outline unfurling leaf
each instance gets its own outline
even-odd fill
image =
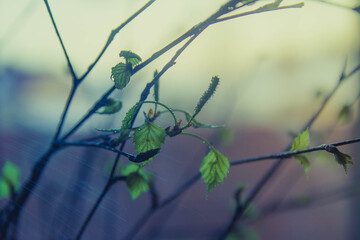
[[[126,183],[128,189],[133,200],[137,198],[143,193],[148,191],[149,189],[149,185],[145,178],[143,176],[136,172],[134,172],[127,176]]]
[[[147,192],[151,183],[154,177],[143,168],[136,164],[132,163],[123,168],[122,173],[122,175],[127,177],[126,180],[127,187],[133,200],[140,196],[142,193]]]
[[[325,146],[325,150],[328,152],[333,154],[337,163],[343,166],[346,174],[348,174],[348,164],[349,164],[353,165],[354,163],[351,156],[342,152],[338,150],[338,148],[333,145],[323,145],[321,146]]]
[[[126,130],[130,128],[131,128],[131,123],[134,117],[140,106],[139,102],[138,104],[137,102],[133,107],[129,109],[124,118],[122,122],[121,130]]]
[[[155,149],[160,149],[165,140],[166,134],[165,130],[162,128],[150,122],[147,122],[142,126],[135,131],[134,134],[133,141],[135,144],[135,149],[138,154],[147,152],[147,151]],[[147,161],[143,163],[146,163],[152,160],[152,158],[151,158]]]
[[[124,57],[126,61],[127,64],[130,63],[132,67],[132,68],[139,64],[142,60],[141,57],[134,53],[130,51],[121,51],[119,55],[120,57]]]
[[[335,160],[341,165],[342,165],[344,169],[346,174],[348,174],[348,164],[349,164],[353,165],[354,163],[351,156],[347,154],[343,153],[339,151],[335,153],[334,154]]]
[[[132,64],[128,63],[126,64],[122,63],[118,63],[115,67],[112,68],[112,78],[115,83],[115,87],[119,89],[121,89],[125,88],[128,83],[129,83],[132,72]]]
[[[18,189],[20,182],[20,171],[18,167],[14,164],[9,161],[7,161],[3,167],[2,171],[2,175],[0,181],[0,197],[7,197],[11,195],[12,191],[16,191]]]
[[[224,178],[226,178],[228,174],[230,166],[229,162],[227,157],[223,156],[221,153],[216,150],[212,148],[210,152],[208,154],[203,160],[201,165],[200,170],[202,177],[202,178],[207,186],[207,189],[206,198],[213,188],[217,186],[218,184],[223,182]]]
[[[117,112],[121,110],[122,106],[122,102],[114,99],[113,98],[109,98],[107,101],[106,105],[103,107],[102,111],[96,112],[99,114],[112,114]]]
[[[207,102],[213,95],[214,94],[217,87],[219,83],[219,79],[216,75],[215,77],[213,77],[210,84],[208,88],[204,93],[200,99],[196,107],[195,108],[193,117],[194,117],[200,112],[203,107]]]
[[[309,142],[309,132],[307,128],[306,130],[302,132],[295,138],[291,147],[291,151],[303,150],[308,148]],[[304,170],[307,176],[309,175],[310,167],[310,163],[308,159],[305,154],[300,154],[302,155],[295,155],[294,157],[297,162],[304,167]]]

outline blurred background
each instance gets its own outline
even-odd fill
[[[360,14],[350,9],[360,5],[359,0],[335,2],[306,1],[302,9],[290,9],[248,16],[213,25],[201,34],[177,60],[177,64],[162,77],[160,83],[160,101],[173,108],[182,108],[191,112],[213,76],[219,76],[220,84],[214,96],[199,115],[197,120],[210,124],[226,124],[225,129],[195,129],[191,131],[210,140],[230,161],[282,151],[292,141],[291,132],[298,132],[319,107],[324,98],[336,85],[346,62],[346,73],[359,64]],[[26,180],[35,161],[48,149],[71,87],[71,78],[64,55],[43,2],[32,0],[1,0],[0,5],[0,168],[8,160],[21,167],[21,181]],[[346,177],[342,168],[327,154],[310,154],[311,168],[308,178],[295,160],[289,160],[267,186],[257,199],[251,219],[245,222],[247,236],[252,239],[360,239],[358,226],[360,213],[357,209],[358,202],[352,193],[360,175],[355,145],[340,148],[345,152],[354,155],[355,163]],[[44,175],[23,212],[18,235],[19,239],[71,239],[75,236],[90,209],[106,183],[108,166],[115,154],[96,149],[68,148],[53,157]],[[225,1],[181,0],[159,0],[118,34],[97,65],[78,89],[64,126],[64,132],[72,127],[113,83],[110,78],[111,68],[121,61],[118,54],[122,50],[132,50],[144,60],[218,9]],[[251,188],[274,162],[270,160],[231,168],[229,177],[205,199],[206,187],[200,180],[177,200],[154,215],[137,235],[137,239],[212,239],[228,223],[234,209],[233,194],[238,184],[247,184]],[[76,0],[49,1],[60,33],[76,73],[82,75],[102,49],[110,32],[124,21],[147,1]],[[145,168],[154,173],[161,200],[165,198],[197,172],[203,158],[207,153],[207,147],[197,140],[181,136],[167,139],[160,155]],[[311,133],[311,145],[336,142],[359,136],[358,115],[359,75],[355,74],[343,83],[315,123]],[[121,239],[149,207],[149,193],[132,202],[124,184],[120,183],[113,187],[96,213],[82,239]],[[150,81],[155,69],[161,69],[177,51],[176,47],[132,77],[130,84],[123,90],[111,95],[123,102],[123,109],[115,115],[94,115],[71,139],[79,139],[99,134],[96,128],[120,128],[125,113],[137,100],[146,83]],[[272,203],[280,201],[284,204],[295,200],[301,202],[294,207],[270,211]],[[350,114],[339,118],[339,114],[344,105],[351,106]],[[163,127],[169,126],[171,122],[166,116],[156,122]],[[281,5],[290,5],[301,1],[285,0]],[[125,150],[134,154],[133,144],[128,144]],[[4,205],[9,199],[0,199],[0,206]],[[255,7],[269,2],[261,1]],[[122,159],[121,167],[128,162]]]

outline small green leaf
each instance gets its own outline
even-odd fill
[[[304,169],[306,176],[309,176],[310,167],[310,163],[308,159],[305,155],[306,154],[303,154],[299,155],[295,155],[294,157],[297,162],[298,163],[304,167]]]
[[[134,163],[130,163],[122,169],[122,174],[123,176],[127,176],[131,174],[132,173],[137,172],[141,175],[149,182],[151,182],[153,179],[153,175],[149,172],[144,169],[144,168],[139,165]]]
[[[121,110],[122,106],[122,102],[114,99],[113,98],[109,98],[107,102],[106,106],[103,107],[102,111],[96,112],[99,114],[112,114],[117,112]]]
[[[143,193],[147,192],[149,189],[149,184],[144,177],[140,174],[136,172],[132,172],[134,173],[129,174],[126,179],[126,184],[131,196],[132,200],[136,199],[137,198]]]
[[[309,132],[307,128],[306,130],[302,132],[294,139],[291,149],[291,151],[303,150],[308,148],[309,142]]]
[[[219,152],[213,148],[212,148],[210,152],[208,154],[203,160],[200,169],[201,174],[204,181],[207,186],[207,189],[206,198],[213,188],[217,186],[218,184],[223,182],[224,178],[226,178],[228,174],[230,166],[228,158],[224,156]]]
[[[156,149],[160,149],[165,140],[166,134],[165,130],[162,128],[150,122],[147,122],[142,126],[135,131],[134,134],[133,141],[135,144],[135,149],[138,154],[146,152],[150,150]],[[146,163],[152,160],[152,158],[151,158],[147,161],[143,163]]]
[[[18,167],[16,165],[9,161],[7,161],[3,167],[2,170],[2,175],[0,181],[0,197],[7,197],[11,195],[11,189],[16,190],[19,188],[20,184],[20,171]]]
[[[153,175],[146,171],[145,169],[138,165],[133,163],[130,163],[122,169],[122,175],[127,177],[126,180],[127,187],[133,200],[140,196],[143,193],[148,191],[150,183],[153,181]]]
[[[122,122],[121,130],[126,130],[130,128],[131,128],[131,123],[134,117],[140,106],[139,102],[138,104],[137,102],[133,107],[129,109],[124,118]]]
[[[11,191],[9,186],[7,182],[3,179],[0,179],[0,198],[5,198],[10,196],[11,195]]]
[[[301,133],[294,139],[291,149],[291,151],[303,150],[308,148],[309,142],[309,132],[307,128],[306,130]],[[310,167],[310,163],[308,159],[305,154],[300,154],[302,155],[295,155],[294,157],[297,162],[304,167],[304,170],[307,176],[309,175]]]
[[[126,63],[130,63],[132,67],[134,67],[139,64],[142,60],[141,57],[134,53],[130,51],[121,51],[119,55],[121,56],[119,57],[124,57],[126,61]]]
[[[347,154],[343,153],[339,151],[338,151],[334,153],[335,161],[336,159],[337,163],[343,166],[346,174],[348,174],[348,164],[349,164],[353,165],[354,163],[351,156]]]
[[[20,171],[18,167],[16,165],[9,161],[7,161],[4,166],[2,170],[2,178],[7,179],[5,180],[10,182],[14,188],[16,188],[19,186],[20,182]]]
[[[121,89],[125,88],[128,83],[129,83],[132,71],[132,65],[130,64],[119,63],[114,67],[112,69],[112,79],[114,80],[116,88]]]
[[[347,104],[343,106],[338,115],[338,120],[340,121],[349,122],[351,120],[352,114],[352,110],[351,105]]]

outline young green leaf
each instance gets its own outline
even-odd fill
[[[204,93],[200,99],[198,103],[195,108],[193,118],[200,112],[203,107],[207,102],[213,95],[214,94],[217,87],[219,83],[219,79],[216,75],[215,77],[213,77],[210,84],[208,88]]]
[[[134,200],[140,196],[143,193],[147,192],[149,189],[149,184],[144,177],[140,174],[136,172],[133,172],[127,176],[126,181],[127,188],[130,193],[132,200]]]
[[[150,183],[151,183],[153,179],[153,175],[146,171],[145,169],[138,165],[133,163],[130,163],[122,169],[122,175],[127,177],[126,182],[128,190],[133,200],[135,199],[143,193],[148,191]]]
[[[20,171],[18,167],[16,165],[9,161],[7,161],[4,166],[2,170],[2,177],[8,181],[15,187],[16,187],[19,185],[20,179]]]
[[[10,188],[8,183],[4,179],[0,179],[0,198],[5,198],[10,196],[11,194],[11,188]]]
[[[134,117],[140,106],[139,102],[138,104],[137,102],[133,107],[129,109],[124,118],[122,122],[121,130],[126,130],[130,128],[131,128],[131,123]]]
[[[130,63],[124,64],[125,63],[120,63],[113,67],[112,70],[112,75],[111,77],[115,83],[115,87],[119,89],[121,89],[125,88],[128,83],[129,83],[132,71],[132,66]]]
[[[101,109],[103,110],[96,113],[101,114],[112,114],[117,112],[121,110],[122,106],[122,102],[114,99],[113,98],[109,98],[107,101],[107,104]]]
[[[302,132],[294,139],[291,149],[291,151],[303,150],[308,148],[309,142],[309,132],[307,128],[306,130]]]
[[[338,120],[346,122],[349,122],[351,120],[352,114],[352,110],[351,105],[347,104],[345,104],[340,111],[338,115]]]
[[[9,161],[7,161],[3,167],[2,171],[2,175],[0,181],[0,197],[7,197],[11,195],[11,191],[13,190],[17,190],[20,184],[20,171],[18,167],[16,165]]]
[[[230,166],[228,158],[224,156],[219,152],[213,148],[212,148],[208,154],[203,160],[200,169],[200,173],[201,171],[202,178],[207,186],[207,189],[206,198],[213,188],[217,186],[218,184],[223,182],[224,178],[226,178],[228,174]]]
[[[295,155],[294,157],[298,164],[302,165],[304,168],[304,169],[306,176],[309,176],[310,167],[310,163],[308,159],[305,154],[300,154],[302,155]]]
[[[295,138],[291,147],[291,151],[303,150],[308,148],[309,142],[309,132],[307,128],[306,130],[301,133]],[[297,162],[304,167],[304,170],[307,176],[308,176],[310,169],[310,163],[305,154],[300,154],[302,155],[295,155],[294,157]]]
[[[129,62],[133,68],[134,67],[139,64],[142,60],[141,57],[134,53],[130,51],[121,51],[119,55],[121,56],[119,57],[124,57],[126,61],[127,65]]]
[[[348,164],[349,164],[353,165],[354,163],[351,156],[347,154],[343,153],[339,151],[338,151],[334,153],[335,160],[336,160],[338,164],[342,165],[344,169],[346,174],[348,174]]]
[[[156,149],[160,149],[165,140],[166,134],[165,130],[162,128],[150,122],[147,122],[142,126],[135,131],[134,134],[133,141],[135,144],[135,149],[138,154],[146,152],[150,150]],[[152,160],[154,158],[151,158],[147,161],[143,163],[145,163]]]

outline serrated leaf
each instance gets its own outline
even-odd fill
[[[354,163],[351,156],[342,152],[338,151],[334,153],[334,156],[337,163],[343,166],[346,174],[348,174],[348,164],[349,164],[353,165]]]
[[[121,110],[122,106],[122,102],[114,99],[113,98],[109,98],[107,104],[101,109],[103,110],[96,113],[101,114],[112,114],[117,112]]]
[[[121,51],[120,53],[120,57],[124,57],[126,61],[126,63],[130,63],[132,67],[134,67],[142,61],[141,57],[134,53],[130,51]]]
[[[303,154],[302,155],[298,155],[294,156],[294,157],[297,162],[298,163],[304,167],[304,169],[306,176],[309,176],[310,167],[310,163],[307,157]]]
[[[125,88],[128,83],[129,83],[132,71],[132,65],[130,64],[119,63],[119,64],[112,68],[112,78],[115,83],[115,87],[119,89],[121,89]]]
[[[310,139],[309,138],[309,132],[307,128],[306,130],[302,132],[295,138],[291,147],[291,151],[303,150],[308,148]],[[308,176],[309,175],[310,167],[310,163],[308,159],[305,154],[300,154],[302,155],[295,155],[294,157],[297,162],[304,167],[305,174]]]
[[[308,148],[309,142],[309,132],[307,128],[306,130],[302,132],[294,139],[291,149],[291,151],[303,150]]]
[[[131,128],[131,123],[137,111],[140,106],[139,102],[138,104],[137,102],[133,107],[129,109],[124,118],[122,122],[121,130],[127,130],[127,129]]]
[[[162,128],[150,122],[147,122],[142,126],[135,131],[134,134],[133,141],[135,144],[135,150],[138,154],[146,152],[150,150],[156,149],[160,149],[165,140],[166,134],[165,130]],[[143,163],[146,163],[154,158],[151,158],[147,161]]]
[[[132,200],[133,200],[137,198],[143,193],[147,192],[149,189],[149,184],[144,177],[140,174],[136,172],[133,172],[127,176],[126,181],[127,188],[131,196]]]
[[[221,153],[214,149],[211,149],[211,150],[208,154],[203,160],[201,165],[200,170],[202,177],[202,178],[207,186],[207,189],[206,198],[213,188],[217,186],[218,184],[223,182],[224,178],[226,178],[228,174],[230,166],[228,158],[222,155]]]

